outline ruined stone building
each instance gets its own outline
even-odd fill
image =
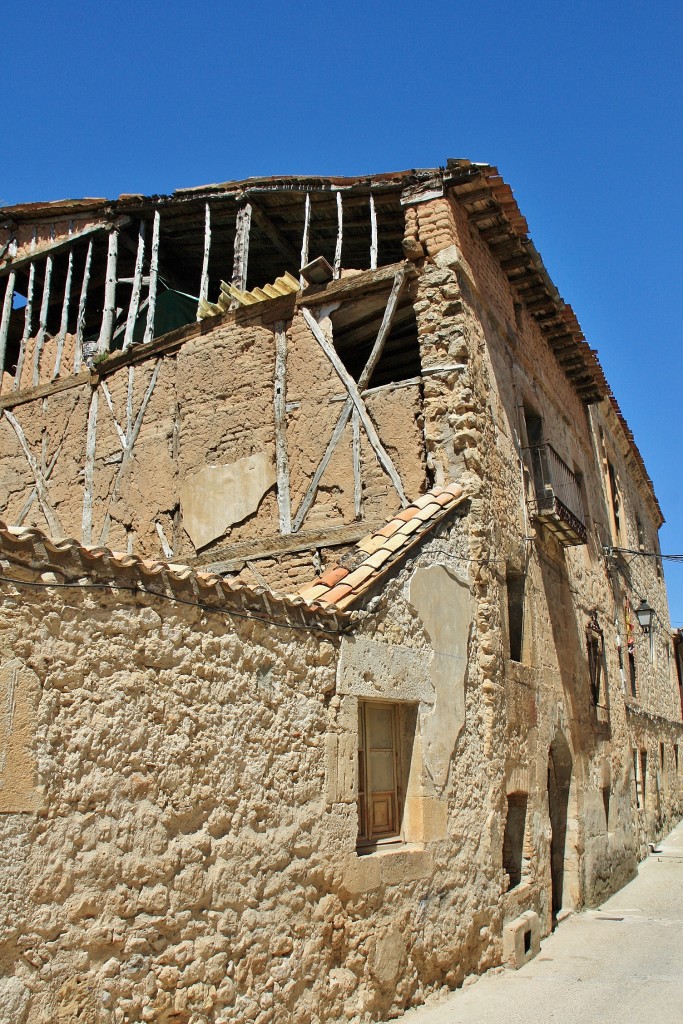
[[[453,159],[445,168],[354,178],[268,178],[183,190],[170,195],[33,204],[0,210],[0,455],[0,1020],[33,1024],[362,1021],[392,1017],[438,988],[505,961],[521,963],[564,912],[596,904],[634,875],[638,861],[682,813],[681,707],[657,537],[663,516],[636,444],[575,317],[550,280],[510,190],[493,167]],[[653,613],[648,632],[638,623],[643,607]]]

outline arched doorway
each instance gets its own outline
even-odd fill
[[[566,738],[559,730],[549,748],[548,769],[548,800],[551,829],[550,859],[552,895],[552,918],[554,927],[559,911],[563,908],[565,885],[565,867],[567,860],[567,837],[570,791],[572,775],[572,757]]]

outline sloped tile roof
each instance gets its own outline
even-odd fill
[[[348,608],[382,578],[398,559],[414,546],[449,513],[464,502],[463,489],[456,483],[444,487],[436,486],[403,509],[383,527],[359,541],[353,555],[342,564],[335,565],[299,591],[299,595],[312,606],[343,611]]]
[[[112,551],[104,546],[86,545],[73,538],[53,539],[37,528],[9,526],[0,520],[0,556],[38,573],[50,572],[52,583],[82,584],[91,580],[114,589],[137,590],[164,598],[174,597],[180,601],[190,598],[195,602],[211,602],[236,612],[259,612],[270,620],[274,616],[288,624],[300,627],[318,617],[339,624],[335,608],[320,606],[299,596],[275,591],[263,586],[251,586],[176,562],[143,558],[136,555]]]

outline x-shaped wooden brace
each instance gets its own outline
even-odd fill
[[[21,426],[14,415],[6,408],[3,412],[5,417],[14,430],[34,478],[35,484],[19,515],[17,525],[21,525],[36,497],[46,519],[52,537],[62,537],[64,532],[59,519],[50,500],[47,484],[61,450],[61,442],[47,467],[39,465],[29,446],[25,435]]]
[[[404,507],[408,504],[399,474],[384,447],[370,418],[361,394],[366,387],[381,356],[391,325],[398,301],[405,282],[405,271],[402,267],[396,274],[379,331],[371,352],[357,383],[353,379],[344,367],[335,350],[323,333],[314,317],[307,308],[303,308],[304,319],[342,382],[348,395],[322,458],[315,472],[292,524],[292,532],[298,531],[315,498],[321,480],[352,413],[356,413],[364,429],[382,467],[390,478]]]
[[[110,496],[109,503],[110,508],[118,496],[122,480],[129,465],[135,442],[139,434],[146,409],[154,389],[161,363],[158,359],[136,416],[133,420],[132,402],[134,375],[134,367],[130,365],[129,370],[126,415],[126,430],[124,431],[115,416],[111,394],[105,382],[101,381],[100,386],[111,413],[121,446],[123,454]],[[99,539],[101,545],[106,544],[111,523],[111,515],[109,509],[105,516]]]

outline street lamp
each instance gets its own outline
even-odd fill
[[[640,605],[635,609],[637,617],[643,633],[650,633],[654,613],[654,609],[650,606],[645,599],[641,599]]]

